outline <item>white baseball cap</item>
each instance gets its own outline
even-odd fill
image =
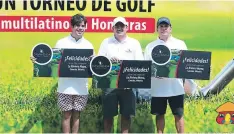
[[[117,24],[116,23],[120,22],[124,24],[124,25],[128,25],[128,24],[125,18],[123,17],[118,17],[114,19],[113,22],[113,26]]]

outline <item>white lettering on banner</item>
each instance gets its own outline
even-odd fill
[[[8,17],[0,16],[0,31],[42,31],[46,32],[47,31],[54,32],[58,31],[59,32],[69,32],[71,27],[70,22],[68,17],[56,16],[51,17],[43,16],[14,16]],[[91,32],[95,31],[96,32],[107,32],[107,31],[111,32],[112,31],[113,21],[112,23],[112,18],[104,17],[93,17],[87,22],[91,22],[86,24],[86,31]],[[130,19],[130,17],[127,23],[128,23],[128,30],[134,32],[145,32],[143,33],[150,32],[154,32],[154,28],[149,28],[154,24],[154,20],[152,19],[142,19],[134,18]]]
[[[88,57],[82,56],[84,57],[78,56],[66,56],[65,59],[65,63],[68,59],[68,61],[90,61],[90,58]]]
[[[185,57],[183,61],[184,64],[185,62],[192,63],[208,63],[209,59],[205,59],[201,58],[203,59],[195,58],[187,58]]]
[[[102,21],[100,22],[99,18],[93,18],[92,21],[92,29],[97,29],[98,30],[100,28],[102,30],[108,29],[109,31],[111,29],[113,24],[111,23],[113,22],[107,21],[109,22]]]
[[[23,17],[22,16],[20,20],[12,20],[14,21],[6,20],[2,20],[1,23],[1,29],[32,29],[69,29],[70,25],[69,21],[54,21],[54,18],[46,19],[45,21],[41,20],[38,21],[37,17],[32,17],[29,19]]]
[[[135,67],[137,68],[131,67],[126,67],[125,69],[124,67],[123,73],[128,72],[141,72],[139,73],[145,72],[149,72],[149,68],[141,68]]]
[[[12,25],[11,21],[3,20],[5,21],[2,21],[1,25],[1,29],[12,29]]]
[[[93,30],[95,26],[97,30],[98,28],[99,19],[96,19],[96,22],[95,19],[92,19],[92,28]]]
[[[100,21],[99,18],[93,18],[92,21],[92,29],[95,29],[100,30],[98,29],[105,30],[111,30],[113,25],[113,22],[111,21],[106,21],[108,22],[104,21]],[[139,30],[137,31],[142,30],[146,30],[146,22],[141,22],[143,23],[137,22],[128,22],[127,21],[129,30]]]

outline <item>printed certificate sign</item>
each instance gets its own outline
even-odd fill
[[[84,78],[88,78],[92,77],[92,74],[89,67],[90,67],[91,56],[93,55],[93,50],[91,49],[61,49],[55,48],[51,49],[48,45],[42,44],[40,44],[35,47],[34,47],[32,51],[32,55],[36,58],[34,65],[33,76],[36,77],[71,77]]]
[[[201,51],[182,50],[170,49],[164,45],[158,45],[153,48],[151,53],[152,65],[152,72],[151,76],[154,77],[158,77],[177,78],[196,79],[205,80],[209,80],[210,78],[211,55],[211,52]]]
[[[98,88],[150,88],[151,86],[151,61],[145,61],[129,60],[125,60],[118,62],[112,62],[107,58],[103,56],[98,56],[94,58],[93,59],[90,64],[90,67],[93,74],[93,87]]]

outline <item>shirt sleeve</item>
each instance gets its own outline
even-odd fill
[[[182,43],[182,50],[188,50],[187,46],[183,40]]]
[[[148,46],[146,46],[144,53],[144,58],[145,60],[149,60],[148,51]]]
[[[144,60],[144,58],[141,46],[138,40],[137,42],[136,45],[137,43],[135,51],[135,57],[134,55],[135,58],[133,59],[138,60]]]
[[[187,46],[183,40],[182,42],[182,50],[188,50],[187,47]],[[181,79],[184,86],[185,86],[185,82],[190,79],[181,78],[183,79]]]
[[[54,48],[61,48],[61,46],[60,43],[61,45],[60,41],[57,41]]]
[[[144,55],[144,59],[147,60],[152,60],[151,57],[151,52],[152,50],[150,48],[150,44],[148,44],[145,49]]]
[[[95,55],[95,52],[93,44],[90,42],[89,41],[90,48],[93,49],[93,55]]]
[[[98,52],[98,56],[107,56],[107,51],[105,45],[106,44],[104,39],[101,44]]]

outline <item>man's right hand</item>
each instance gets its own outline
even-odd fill
[[[163,79],[163,77],[156,76],[158,77],[155,78],[159,79]]]
[[[31,56],[30,59],[34,64],[36,60],[36,58],[32,56]]]
[[[119,63],[120,61],[118,58],[114,57],[113,57],[109,60],[111,60],[111,62]]]

